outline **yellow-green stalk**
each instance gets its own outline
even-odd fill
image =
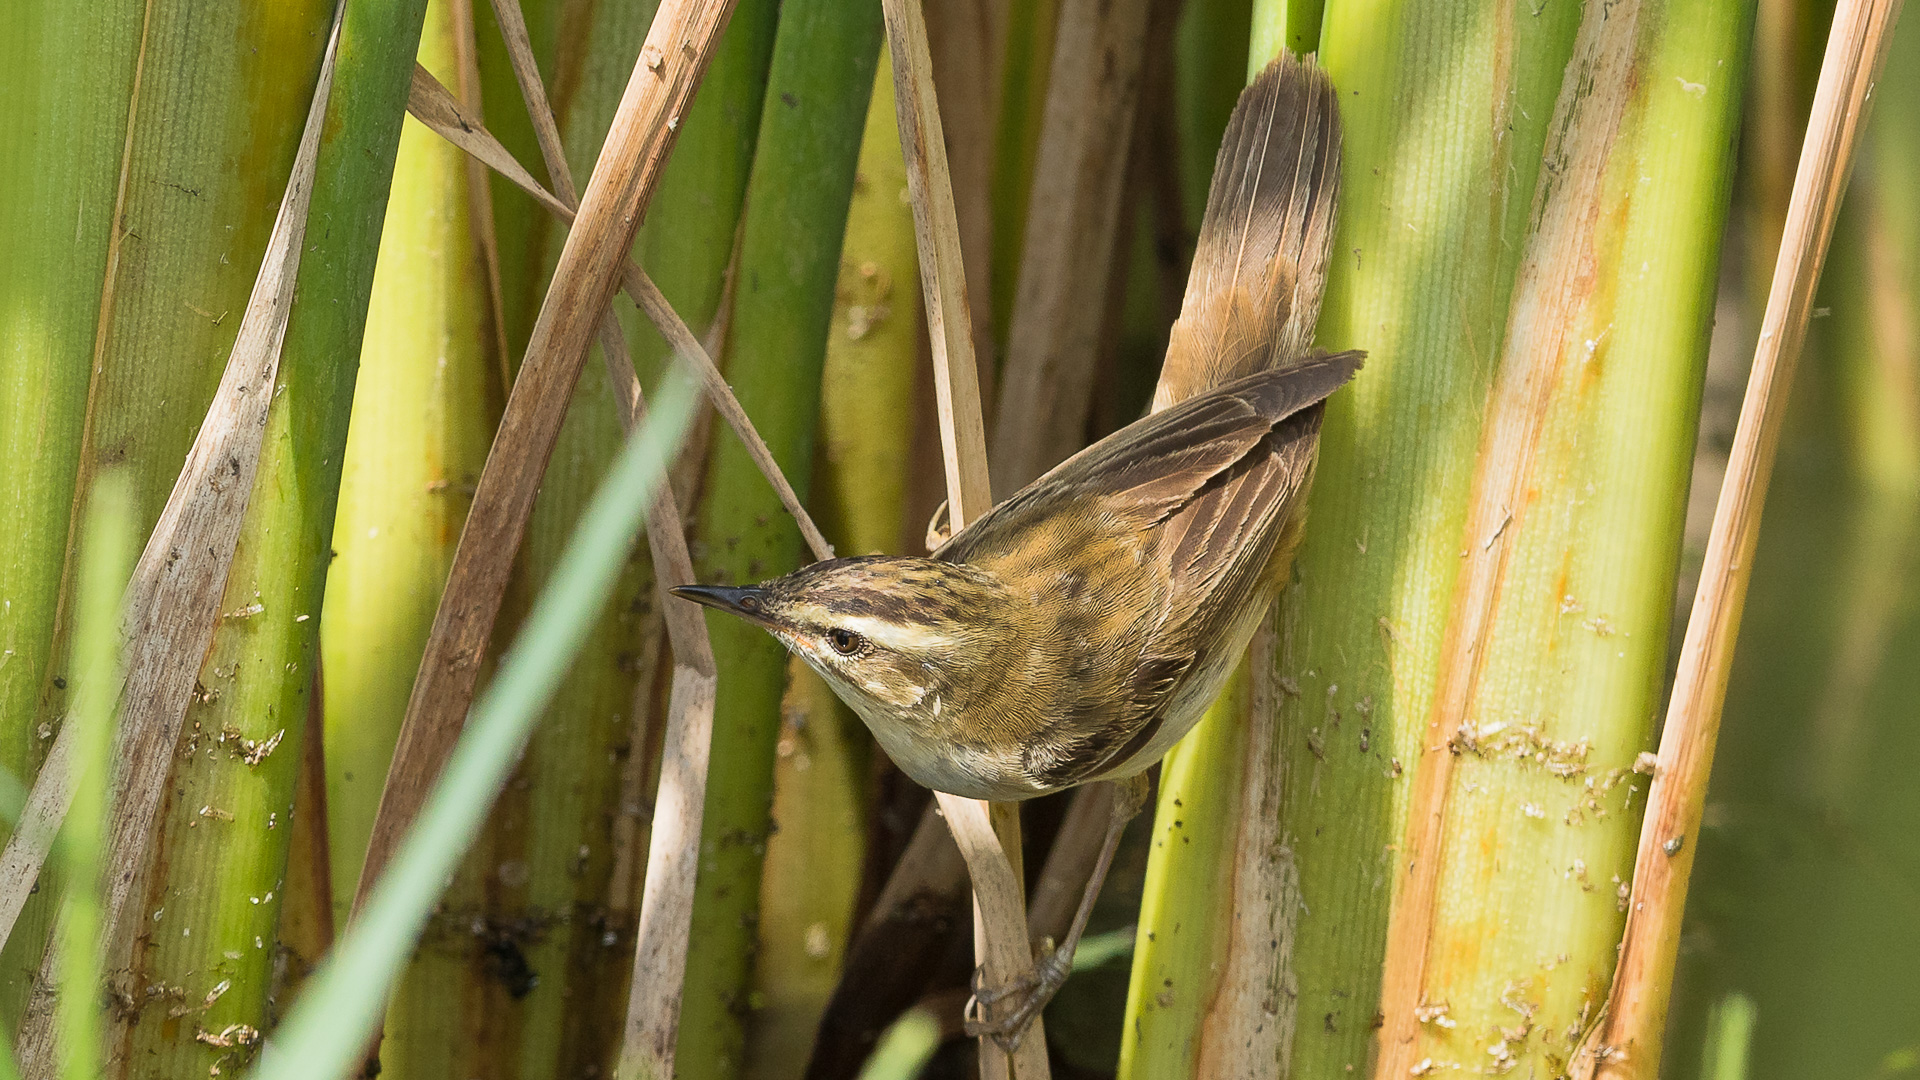
[[[1503,567],[1475,652],[1476,664],[1453,745],[1421,754],[1419,769],[1452,758],[1435,894],[1412,1062],[1556,1072],[1568,1067],[1611,982],[1647,779],[1633,771],[1638,753],[1651,748],[1664,688],[1667,640],[1752,18],[1745,0],[1670,0],[1642,5],[1621,46],[1632,49],[1620,84],[1608,87],[1603,76],[1564,89],[1560,109],[1618,110],[1617,129],[1566,149],[1561,171],[1543,179],[1492,408],[1497,411],[1524,363],[1540,365],[1526,411],[1533,419],[1532,452],[1520,477],[1526,501],[1504,510]],[[1577,187],[1594,147],[1602,147],[1591,203],[1556,202],[1555,195]],[[1613,26],[1589,7],[1581,37],[1606,40]],[[1547,216],[1584,214],[1591,223],[1568,226]],[[1463,590],[1451,618],[1461,623],[1470,602]],[[1572,295],[1555,292],[1555,280],[1578,282]],[[1596,100],[1601,93],[1627,95],[1623,103]],[[1487,540],[1463,534],[1461,547]]]
[[[786,475],[804,495],[812,469],[820,384],[846,218],[883,33],[878,0],[788,0],[782,5],[740,240],[739,265],[724,355],[728,378]],[[736,1075],[744,1064],[743,1015],[747,1009],[763,855],[770,822],[772,775],[788,656],[764,631],[736,620],[708,619],[719,675],[712,757],[677,1060],[685,1080]],[[695,528],[694,565],[703,582],[751,582],[791,571],[803,558],[798,532],[741,445],[730,434],[716,433]]]
[[[843,555],[901,551],[907,467],[911,451],[919,345],[919,278],[911,208],[900,196],[907,183],[896,121],[890,58],[883,49],[874,83],[841,253],[834,311],[822,374],[813,500],[823,532]],[[838,982],[862,878],[871,741],[862,725],[810,669],[792,660],[775,762],[773,820],[761,882],[758,950],[754,970],[755,1011],[747,1025],[747,1077],[782,1080],[809,1058],[822,1011]]]
[[[330,847],[336,926],[344,926],[408,695],[503,395],[484,350],[485,299],[466,213],[464,155],[409,116],[403,128],[356,382],[321,630],[324,662]],[[452,21],[444,2],[429,7],[418,60],[444,82],[452,82]]]
[[[464,155],[409,117],[404,124],[360,362],[332,546],[334,557],[322,619],[329,854],[335,927],[345,927],[384,781],[415,675],[505,391],[487,348],[486,296],[469,225]],[[417,1025],[407,1023],[421,995],[447,1015],[448,986],[465,968],[444,960],[440,941],[430,938],[392,1005],[395,1021],[381,1050],[386,1072],[401,1078],[422,1072],[410,1056],[422,1038]],[[445,2],[430,5],[417,59],[445,83],[453,84],[453,20]],[[451,1059],[445,1045],[430,1050]]]
[[[59,926],[59,997],[57,1001],[60,1073],[63,1080],[95,1080],[103,1074],[102,889],[108,840],[105,828],[114,770],[113,753],[122,615],[121,597],[135,558],[134,516],[126,477],[117,471],[102,474],[91,492],[81,537],[76,633],[76,669],[80,682],[68,723],[83,725],[72,758],[79,765],[72,802],[60,833],[59,856],[66,870],[66,897]]]

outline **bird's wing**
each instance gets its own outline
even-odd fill
[[[1122,529],[1147,530],[1166,522],[1216,481],[1221,481],[1265,442],[1279,423],[1326,398],[1354,375],[1365,354],[1349,352],[1313,357],[1283,369],[1253,375],[1139,420],[1078,453],[962,531],[936,553],[937,558],[966,562],[988,553],[983,547],[1017,543],[1026,528],[1039,525],[1051,515],[1064,512],[1108,515]],[[1254,476],[1254,487],[1236,483],[1233,490],[1242,497],[1256,500],[1265,482]],[[1245,507],[1231,500],[1218,508],[1223,515],[1244,512]]]

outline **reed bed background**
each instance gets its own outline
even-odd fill
[[[1895,1077],[1920,1070],[1916,742],[1920,434],[1920,36],[1886,0],[1662,0],[1422,3],[1124,0],[911,0],[532,0],[80,6],[30,0],[0,42],[0,858],[0,1077],[304,1077],[583,1078],[1582,1076]],[[964,1039],[959,1024],[977,959],[966,862],[1020,837],[999,873],[1027,893],[1026,929],[983,907],[990,972],[1063,929],[1106,816],[1103,792],[1081,791],[978,817],[905,781],[826,687],[755,627],[676,611],[662,586],[759,581],[833,552],[918,552],[941,500],[974,514],[987,470],[999,497],[1145,409],[1178,305],[1217,144],[1240,86],[1282,49],[1315,54],[1338,88],[1345,133],[1342,204],[1317,344],[1369,351],[1362,375],[1329,404],[1306,541],[1271,627],[1214,711],[1159,769],[1156,806],[1129,830],[1070,979],[1021,1054]],[[1634,892],[1651,788],[1681,783],[1659,744],[1696,580],[1747,590],[1710,786],[1681,792],[1701,819],[1651,848],[1676,869],[1678,900]],[[1783,243],[1818,262],[1833,237],[1791,391],[1756,553],[1708,558],[1720,486]],[[1805,219],[1802,138],[1831,131],[1834,199],[1860,146],[1836,223]],[[1870,114],[1816,105],[1816,85],[1846,100],[1830,29],[1874,84]],[[1629,990],[1614,982],[1623,936],[1678,965]],[[714,413],[715,362],[767,456]],[[1651,902],[1678,936],[1636,940]],[[764,469],[769,459],[807,509],[803,526]]]

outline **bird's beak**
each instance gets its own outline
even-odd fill
[[[689,585],[670,589],[675,596],[712,608],[745,618],[759,624],[770,625],[771,621],[765,609],[763,590],[759,586],[736,587]]]

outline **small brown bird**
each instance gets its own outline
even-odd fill
[[[1340,141],[1332,87],[1318,70],[1285,58],[1270,66],[1241,96],[1221,148],[1181,318],[1174,327],[1154,413],[1082,451],[977,520],[925,558],[874,556],[825,561],[757,586],[682,586],[675,594],[757,622],[816,670],[865,721],[885,751],[910,777],[931,788],[980,799],[1017,801],[1100,779],[1137,779],[1192,727],[1222,687],[1285,581],[1301,529],[1325,398],[1352,378],[1362,354],[1308,354],[1330,240]],[[1021,989],[1025,999],[981,1028],[1014,1040],[1064,976],[1120,829],[1145,797],[1143,780],[1127,785],[1091,886],[1062,948],[1039,964],[1038,985],[980,996],[983,1005]]]

